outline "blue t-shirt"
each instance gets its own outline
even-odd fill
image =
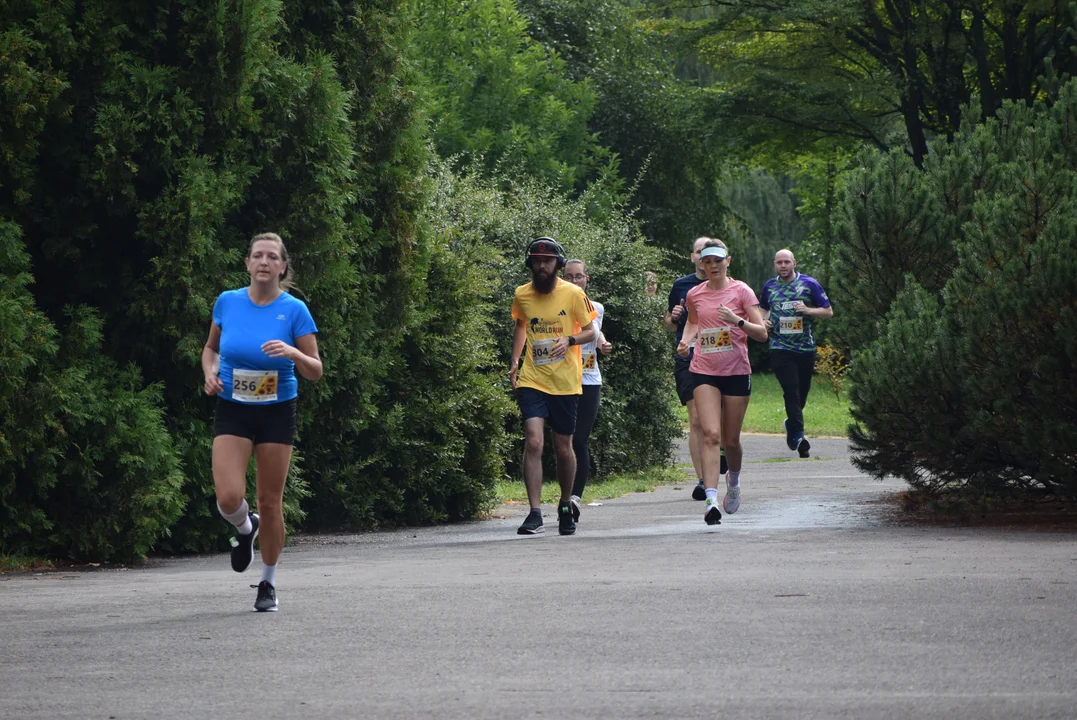
[[[216,301],[213,312],[213,321],[221,330],[219,375],[224,386],[218,397],[238,402],[274,403],[288,401],[297,397],[298,389],[294,363],[283,357],[271,358],[262,351],[261,346],[271,340],[280,340],[294,347],[298,338],[318,331],[306,304],[285,291],[269,305],[259,306],[250,300],[247,287],[222,293]],[[240,385],[232,384],[235,369],[242,371],[276,371],[276,377],[269,373],[270,381],[254,373],[238,373],[248,377],[236,378]],[[234,390],[247,397],[244,401],[234,395]]]
[[[678,278],[672,285],[669,296],[667,312],[672,312],[673,308],[685,300],[689,291],[701,283],[705,282],[705,279],[698,278],[695,273]],[[677,325],[675,346],[680,343],[688,317],[687,307],[685,309]],[[694,350],[690,350],[687,359],[676,356],[679,361],[690,362]]]
[[[800,315],[792,309],[793,303],[799,301],[810,307],[830,307],[830,302],[821,285],[811,277],[798,273],[787,284],[776,277],[767,280],[759,296],[759,304],[761,309],[770,311],[770,317],[772,328],[769,334],[769,349],[806,353],[814,352],[816,347],[813,332],[814,318]]]

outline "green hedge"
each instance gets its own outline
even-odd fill
[[[431,223],[444,235],[473,238],[486,254],[475,259],[475,267],[485,273],[488,298],[489,332],[497,342],[499,361],[492,379],[504,397],[509,397],[507,373],[514,324],[510,314],[514,289],[530,279],[523,262],[527,245],[535,236],[550,235],[562,242],[570,257],[585,260],[591,279],[587,294],[604,305],[606,312],[604,332],[615,348],[610,356],[599,359],[604,381],[602,405],[592,436],[593,472],[603,475],[667,462],[680,429],[671,403],[674,399],[671,346],[661,322],[665,309],[662,302],[649,299],[644,290],[644,270],[658,265],[658,251],[646,245],[631,217],[622,208],[602,212],[594,219],[588,195],[573,200],[533,182],[518,183],[503,177],[484,180],[477,172],[457,175],[443,165],[436,175],[438,180],[431,211]],[[522,451],[522,426],[514,410],[506,426],[512,442],[508,475],[518,477],[516,462]]]
[[[610,338],[621,348],[605,365],[611,391],[598,433],[600,472],[666,459],[677,426],[659,389],[667,358],[656,314],[642,305],[642,266],[653,262],[633,223],[602,194],[571,201],[536,187],[496,187],[432,164],[409,65],[408,13],[400,0],[338,3],[259,0],[211,5],[185,0],[144,5],[93,0],[72,5],[31,0],[0,6],[0,270],[0,364],[0,551],[98,560],[137,557],[152,548],[172,552],[223,549],[231,529],[216,514],[210,468],[212,399],[204,397],[199,359],[217,294],[249,282],[241,261],[251,235],[273,229],[287,241],[300,285],[316,320],[326,370],[322,383],[301,382],[296,459],[285,494],[285,519],[292,528],[352,529],[468,518],[487,509],[513,450],[515,412],[503,378],[512,326],[507,323],[511,288],[523,280],[522,247],[535,233],[552,232],[594,264],[595,292],[608,305]],[[629,255],[642,260],[637,273],[619,265]],[[604,213],[602,222],[588,219],[587,208]],[[584,156],[594,139],[580,135]]]

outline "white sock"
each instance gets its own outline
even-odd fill
[[[276,565],[265,565],[263,562],[263,568],[261,580],[267,582],[275,588],[275,577]]]
[[[238,509],[232,513],[225,513],[218,502],[217,506],[220,513],[223,517],[236,527],[239,534],[246,535],[253,531],[253,527],[249,517],[249,507],[245,498]]]
[[[705,491],[706,495],[706,499],[712,504],[717,504],[718,492],[716,488],[707,488]]]
[[[727,478],[727,485],[730,487],[735,487],[739,486],[739,478],[742,471],[729,471]]]

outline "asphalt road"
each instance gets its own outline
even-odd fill
[[[237,577],[223,555],[154,560],[139,568],[17,574],[0,577],[0,718],[402,718],[639,718],[1077,718],[1077,532],[940,526],[903,523],[886,497],[903,486],[864,478],[849,464],[842,440],[816,440],[811,460],[793,460],[780,438],[747,436],[742,509],[713,528],[705,525],[688,483],[586,507],[576,536],[558,537],[551,507],[545,536],[521,537],[514,534],[527,509],[503,508],[494,519],[453,526],[347,536],[308,536],[286,549],[278,574],[279,614],[251,613],[257,570]]]

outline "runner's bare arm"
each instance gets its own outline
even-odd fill
[[[223,390],[223,383],[218,375],[220,358],[219,354],[220,328],[211,320],[210,332],[202,352],[202,367],[204,374],[204,392],[209,396],[215,395]]]
[[[597,347],[604,355],[608,355],[612,350],[612,344],[607,340],[602,331],[599,331],[599,337]]]
[[[522,320],[517,320],[514,332],[512,351],[509,370],[508,374],[513,390],[516,390],[516,380],[520,360],[526,341],[526,326]]]
[[[682,339],[677,348],[677,354],[684,359],[688,356],[690,349],[690,343],[695,340],[698,332],[698,327],[695,315],[692,311],[689,311],[688,319],[682,333]]]
[[[766,342],[768,339],[768,328],[763,317],[763,312],[758,305],[752,305],[747,308],[747,320],[742,328],[747,335],[758,342]]]
[[[794,310],[803,315],[812,317],[818,319],[826,319],[833,317],[833,311],[832,307],[810,307],[799,301],[794,304]]]
[[[563,356],[572,345],[581,345],[592,341],[595,337],[595,330],[593,322],[589,322],[586,326],[582,327],[581,331],[574,335],[563,336],[557,339],[550,351],[550,357],[555,358]]]
[[[772,329],[772,323],[770,319],[771,313],[769,309],[764,310],[760,309],[762,317],[763,323],[768,332]]]
[[[671,332],[676,332],[680,320],[686,312],[685,304],[685,300],[683,297],[679,304],[674,306],[672,310],[665,315],[664,324],[667,330]]]
[[[309,381],[316,381],[322,377],[323,369],[318,352],[316,337],[313,333],[296,338],[296,344],[300,347],[294,347],[279,340],[272,340],[265,343],[261,346],[262,351],[268,356],[273,358],[284,357],[292,361],[300,375]]]
[[[323,366],[318,349],[316,335],[311,333],[296,338],[296,342],[298,354],[293,359],[300,374],[307,380],[316,381],[323,376]]]

